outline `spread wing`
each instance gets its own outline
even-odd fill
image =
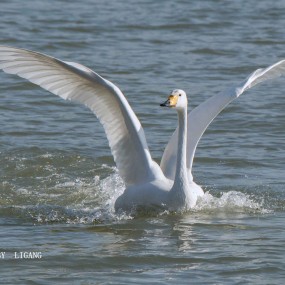
[[[79,102],[85,105],[94,112],[102,124],[106,133],[113,156],[120,174],[127,185],[131,185],[150,180],[155,174],[154,168],[158,168],[158,166],[151,158],[142,127],[138,119],[128,103],[126,99],[118,87],[83,65],[77,63],[65,62],[49,56],[31,51],[4,46],[0,46],[0,68],[8,73],[17,75],[24,78],[61,97],[61,98]]]
[[[234,86],[225,91],[213,96],[192,110],[188,115],[187,145],[187,166],[190,180],[192,180],[192,166],[196,148],[199,141],[206,129],[213,120],[229,103],[240,96],[246,90],[262,82],[285,74],[285,59],[263,69],[258,69],[251,74],[248,78],[236,86]],[[178,131],[176,129],[164,151],[160,166],[166,177],[170,179],[174,180],[176,165],[176,159],[178,135]]]

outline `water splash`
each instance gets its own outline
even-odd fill
[[[0,212],[7,217],[21,217],[37,223],[78,223],[82,224],[105,223],[133,218],[139,216],[168,215],[167,211],[160,209],[153,211],[137,211],[130,214],[120,213],[115,213],[114,204],[117,198],[123,193],[125,186],[116,168],[103,163],[98,164],[94,163],[94,159],[66,153],[47,153],[37,149],[33,149],[29,152],[26,148],[23,152],[16,152],[2,157],[5,166],[0,184]],[[191,212],[202,214],[203,213],[265,213],[269,211],[265,209],[264,202],[257,199],[249,188],[245,193],[238,191],[217,192],[214,197],[207,191],[203,198],[199,199],[197,205]]]
[[[206,192],[204,196],[199,199],[194,211],[213,212],[238,213],[268,213],[270,210],[264,208],[264,202],[256,202],[254,195],[247,194],[237,191],[229,191],[227,192],[222,192],[219,197],[215,197],[208,192]]]
[[[103,179],[96,175],[93,182],[86,187],[86,183],[79,183],[78,191],[84,191],[85,195],[84,199],[79,200],[72,205],[60,206],[52,205],[48,205],[33,207],[29,208],[29,215],[38,223],[55,223],[53,222],[72,224],[86,224],[109,223],[109,222],[122,220],[133,218],[125,213],[119,215],[114,212],[114,204],[117,198],[123,191],[125,187],[122,180],[115,169],[113,169],[114,173]],[[56,187],[73,187],[76,185],[72,182],[62,184]],[[96,199],[93,198],[95,194]],[[84,186],[86,190],[83,190]]]

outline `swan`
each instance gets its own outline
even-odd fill
[[[97,117],[103,126],[120,176],[124,181],[126,188],[122,195],[118,197],[115,203],[115,210],[129,211],[136,207],[162,207],[173,211],[188,210],[195,206],[198,198],[204,194],[202,188],[193,181],[192,166],[196,148],[201,137],[214,118],[232,101],[240,96],[243,92],[259,83],[285,74],[285,59],[263,69],[258,69],[248,76],[245,80],[223,92],[217,94],[211,97],[194,109],[187,115],[187,97],[185,91],[178,89],[173,90],[165,102],[160,106],[175,110],[178,117],[178,126],[164,150],[160,165],[151,158],[143,129],[138,119],[120,89],[114,84],[88,68],[78,63],[63,61],[47,55],[33,51],[6,46],[0,46],[0,68],[7,73],[18,75],[62,98],[79,102],[87,106]]]

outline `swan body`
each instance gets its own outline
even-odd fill
[[[174,180],[169,179],[162,174],[158,176],[154,179],[138,185],[133,185],[127,188],[121,196],[116,200],[115,207],[116,210],[122,209],[126,210],[130,210],[134,207],[141,206],[156,206],[165,207],[171,210],[178,210],[194,208],[198,197],[204,194],[202,188],[192,181],[192,178],[188,176],[186,163],[187,141],[187,98],[186,94],[183,90],[178,89],[173,90],[167,101],[160,106],[165,107],[169,107],[177,110],[179,124],[178,139],[178,149],[176,163],[177,165]]]
[[[120,175],[125,182],[126,188],[124,192],[115,202],[115,209],[127,211],[139,206],[147,206],[164,207],[171,210],[187,210],[195,206],[198,198],[204,193],[201,187],[193,181],[192,172],[192,166],[196,148],[201,137],[214,118],[232,101],[240,96],[243,92],[259,83],[285,74],[285,59],[263,69],[258,69],[242,82],[221,93],[214,95],[194,109],[187,116],[187,100],[186,93],[179,89],[174,90],[162,106],[174,109],[178,115],[178,126],[167,145],[163,154],[160,165],[152,160],[141,124],[120,89],[114,84],[88,68],[78,63],[62,61],[53,57],[32,51],[6,46],[0,46],[0,69],[8,73],[20,76],[64,99],[80,102],[85,105],[95,114],[102,124],[109,142],[109,145]]]

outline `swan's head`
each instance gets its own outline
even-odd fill
[[[176,89],[172,91],[170,96],[168,98],[164,103],[160,104],[160,106],[165,107],[167,107],[179,109],[187,108],[187,98],[186,94],[183,90],[179,89]]]

